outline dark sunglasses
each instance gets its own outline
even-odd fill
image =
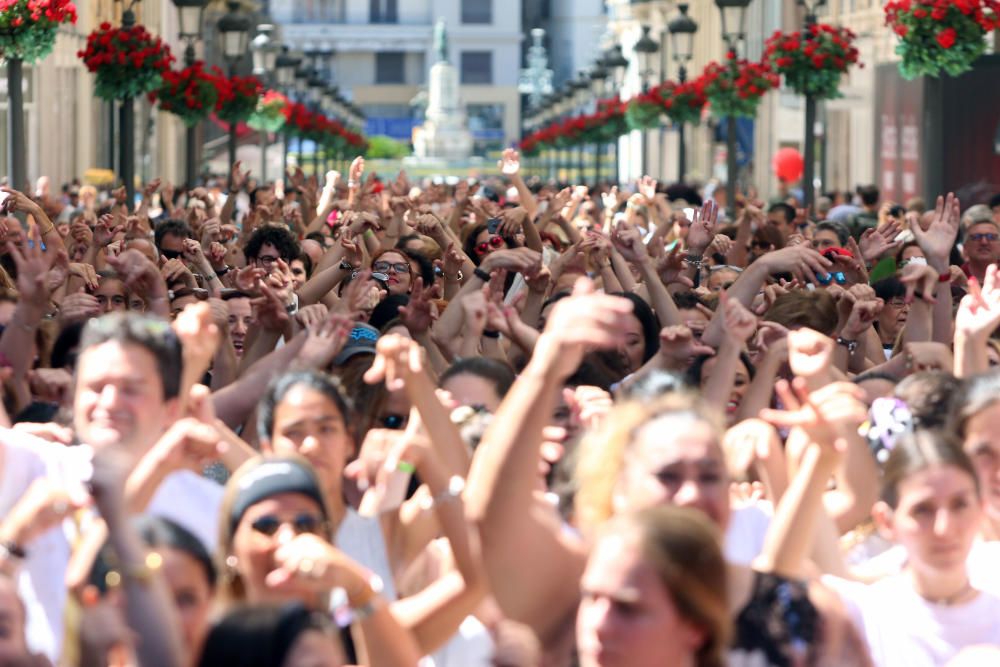
[[[167,259],[178,259],[183,257],[183,252],[179,251],[167,249],[162,249],[161,254]]]
[[[969,239],[975,242],[984,241],[994,242],[1000,239],[1000,234],[994,233],[975,233],[969,235]]]
[[[389,414],[382,418],[382,426],[387,429],[398,430],[402,429],[405,425],[406,417],[402,415],[394,414]]]
[[[500,248],[504,243],[504,239],[499,236],[492,236],[489,240],[479,243],[475,248],[476,255],[485,255],[489,251],[491,247],[494,249]]]
[[[387,261],[377,261],[371,266],[375,272],[387,273],[391,270],[398,274],[409,273],[410,269],[410,265],[405,262],[395,263],[391,263]]]
[[[320,534],[324,521],[319,517],[306,513],[296,515],[293,519],[284,521],[273,515],[265,515],[257,518],[251,524],[252,530],[267,536],[274,536],[283,524],[290,523],[296,535],[307,534]]]

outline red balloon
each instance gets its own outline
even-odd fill
[[[772,168],[778,178],[784,182],[794,182],[799,180],[802,176],[804,172],[804,160],[802,155],[797,149],[791,148],[782,148],[774,154],[772,162]]]

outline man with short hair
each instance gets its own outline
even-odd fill
[[[980,285],[983,285],[987,268],[992,264],[1000,262],[1000,226],[991,219],[974,221],[967,229],[962,248],[962,253],[966,261],[962,268],[966,275],[977,279]]]
[[[860,198],[862,209],[851,217],[849,227],[850,233],[857,241],[865,231],[870,228],[876,228],[879,222],[878,211],[880,196],[880,191],[876,184],[858,187],[858,194]]]
[[[796,210],[790,205],[783,202],[779,202],[770,206],[767,213],[767,217],[768,223],[778,231],[786,242],[791,235],[796,232],[794,223],[796,216]]]
[[[184,248],[183,241],[189,238],[193,238],[192,230],[185,221],[172,219],[168,219],[157,225],[154,234],[154,241],[159,254],[166,259],[182,258]]]

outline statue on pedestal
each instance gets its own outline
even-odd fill
[[[443,19],[439,19],[434,28],[434,50],[438,58],[429,71],[428,84],[429,92],[425,123],[414,130],[414,144],[416,156],[423,158],[440,158],[454,160],[464,160],[472,155],[473,138],[466,125],[466,117],[461,104],[459,89],[459,73],[448,60],[448,47],[446,26]]]

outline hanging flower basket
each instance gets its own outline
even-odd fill
[[[95,93],[100,99],[111,100],[135,97],[154,91],[162,85],[162,78],[174,60],[169,48],[160,38],[154,37],[141,25],[125,28],[114,27],[109,23],[104,23],[88,36],[86,48],[77,54],[89,71],[95,74]]]
[[[895,52],[901,57],[900,72],[907,80],[923,75],[937,77],[942,72],[955,77],[971,69],[973,63],[986,49],[984,36],[1000,26],[1000,2],[992,0],[894,0],[884,6],[886,25],[890,26],[899,39]]]
[[[67,0],[0,0],[0,57],[11,59],[19,59],[29,64],[45,58],[53,49],[59,25],[66,23],[75,24],[78,19],[75,4]]]
[[[285,106],[289,104],[289,99],[277,91],[269,90],[259,98],[255,109],[247,121],[248,126],[256,130],[271,133],[280,131],[284,126],[286,121],[284,111]]]
[[[764,94],[780,84],[779,76],[765,63],[737,59],[731,52],[723,63],[713,62],[706,67],[701,77],[701,81],[713,115],[718,118],[733,117],[754,117]]]
[[[254,76],[234,76],[229,78],[223,77],[219,79],[220,86],[216,112],[217,116],[222,120],[228,123],[237,123],[247,121],[255,111],[263,91],[263,86],[258,78]]]
[[[774,71],[784,76],[786,85],[800,95],[821,99],[832,99],[840,96],[839,85],[843,74],[859,60],[859,50],[854,46],[855,34],[848,29],[822,24],[811,26],[808,32],[795,32],[787,34],[776,32],[765,43],[764,59]]]
[[[675,124],[698,124],[707,101],[704,89],[704,83],[700,80],[695,80],[682,83],[677,83],[670,81],[665,82],[659,86],[663,106],[665,115]]]
[[[186,126],[191,127],[204,120],[215,107],[219,99],[221,74],[215,67],[212,73],[205,71],[203,62],[197,61],[192,65],[180,71],[168,71],[162,75],[163,85],[149,95],[151,101],[158,101],[161,109],[176,115],[183,121]]]
[[[664,110],[658,87],[629,99],[625,112],[625,119],[629,130],[643,130],[657,127],[660,123],[660,117]]]

